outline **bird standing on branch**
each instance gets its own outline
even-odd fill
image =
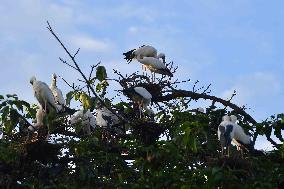
[[[139,49],[134,49],[122,54],[126,57],[123,59],[126,59],[129,64],[133,59],[134,59],[138,57],[142,58],[145,57],[149,57],[160,58],[164,61],[162,62],[165,63],[165,54],[163,53],[157,54],[157,49],[152,46],[146,45],[144,45],[138,48]]]
[[[160,73],[158,74],[166,75],[172,77],[173,77],[173,75],[169,69],[167,68],[165,64],[158,59],[153,57],[142,57],[144,58],[137,57],[138,62],[139,62],[146,66],[154,75],[152,75],[152,79],[153,81],[155,77],[155,73]]]
[[[57,77],[55,73],[53,73],[52,76],[52,81],[50,87],[51,90],[54,96],[56,103],[58,103],[60,105],[65,106],[65,100],[63,96],[62,92],[57,86]]]
[[[234,115],[232,115],[230,116],[231,122],[232,122],[234,127],[233,128],[233,143],[235,143],[237,147],[237,150],[241,151],[242,156],[243,154],[243,150],[241,149],[245,149],[249,151],[255,150],[254,149],[254,147],[249,135],[247,135],[244,131],[244,130],[241,126],[236,123],[237,119],[238,118]]]
[[[35,76],[34,76],[30,79],[30,83],[31,83],[33,87],[34,95],[42,107],[43,111],[44,111],[47,113],[53,109],[57,112],[61,111],[60,110],[60,107],[56,105],[55,99],[51,90],[46,83],[36,80]]]
[[[223,116],[223,120],[220,124],[218,128],[218,138],[221,143],[222,151],[222,156],[223,154],[223,150],[226,146],[228,158],[229,157],[230,151],[230,146],[232,141],[237,145],[237,149],[245,148],[246,149],[249,151],[254,150],[253,144],[251,140],[250,141],[250,136],[246,134],[245,133],[242,127],[236,123],[237,119],[237,117],[233,115],[230,117],[226,115],[227,116]]]
[[[218,138],[221,144],[221,151],[223,156],[224,154],[224,148],[226,148],[228,157],[229,157],[230,153],[230,148],[231,142],[233,138],[233,125],[229,116],[226,115],[222,117],[222,121],[218,127]]]
[[[126,59],[129,64],[133,59],[137,59],[138,61],[138,58],[143,59],[145,57],[151,57],[155,58],[159,60],[161,58],[163,62],[161,63],[165,64],[166,63],[165,59],[165,55],[166,54],[162,53],[157,54],[157,49],[152,46],[146,45],[144,45],[138,48],[139,49],[134,49],[122,54],[126,57],[123,58]],[[146,68],[150,69],[147,65],[143,64],[142,67],[143,72],[145,70],[146,72]]]
[[[145,88],[141,87],[131,87],[129,88],[124,90],[124,92],[130,96],[132,100],[138,104],[139,108],[139,114],[141,119],[142,115],[142,108],[148,112],[150,114],[154,114],[153,110],[149,109],[148,106],[150,105],[152,97],[151,93],[146,90]]]

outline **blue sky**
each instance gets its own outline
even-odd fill
[[[167,61],[173,61],[180,67],[175,77],[185,79],[200,80],[201,84],[206,85],[212,83],[212,95],[228,98],[232,94],[233,90],[237,90],[237,95],[232,101],[239,105],[246,105],[250,108],[248,112],[259,121],[273,114],[283,112],[284,101],[283,78],[284,66],[283,62],[284,26],[284,2],[280,0],[268,1],[260,0],[256,1],[238,0],[214,0],[176,1],[172,0],[156,1],[88,1],[62,0],[58,1],[17,0],[13,1],[1,1],[0,8],[0,53],[1,57],[0,94],[13,93],[30,102],[35,102],[29,82],[29,78],[34,74],[38,79],[49,83],[53,71],[70,81],[76,82],[76,73],[58,61],[58,56],[67,57],[46,28],[46,20],[48,20],[71,51],[75,52],[77,48],[82,47],[77,60],[85,71],[89,70],[89,65],[101,61],[108,69],[117,68],[124,73],[129,73],[141,69],[141,66],[136,63],[128,65],[124,62],[122,53],[143,44],[150,44],[166,54]],[[65,93],[69,91],[68,87],[61,81],[59,85]]]

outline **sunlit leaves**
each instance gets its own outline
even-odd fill
[[[79,99],[82,104],[82,105],[84,109],[89,109],[91,105],[91,100],[89,96],[85,93],[81,93]]]

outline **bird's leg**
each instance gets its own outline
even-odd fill
[[[230,157],[230,145],[228,145],[227,150],[227,156]]]
[[[45,100],[45,109],[44,109],[46,113],[47,111],[46,106],[47,108],[47,102]]]
[[[142,111],[141,102],[138,103],[139,109],[139,114],[141,120],[142,117]]]

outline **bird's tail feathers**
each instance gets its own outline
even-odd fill
[[[125,53],[122,54],[126,57],[123,58],[128,62],[126,63],[129,63],[135,58],[134,51],[137,49],[133,49]]]
[[[157,72],[158,73],[172,77],[173,77],[173,75],[169,69],[167,68],[163,69],[161,69],[155,72]]]

